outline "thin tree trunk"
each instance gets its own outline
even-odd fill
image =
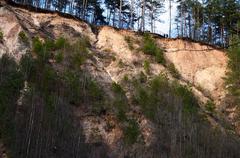
[[[131,0],[131,6],[130,10],[131,8],[130,15],[130,25],[131,29],[135,29],[133,27],[133,18],[134,4],[134,0]]]
[[[113,18],[113,27],[115,27],[115,11],[116,9],[114,7]]]
[[[145,13],[146,1],[144,0],[142,0],[142,8],[141,21],[141,31],[143,31],[144,33],[145,29]]]
[[[188,21],[189,33],[189,38],[192,38],[191,23],[191,17],[189,13],[188,17]]]
[[[183,6],[181,2],[181,37],[183,37]]]
[[[171,24],[172,10],[172,3],[171,5],[172,0],[169,0],[169,38],[171,38],[171,25],[173,24]]]
[[[153,0],[151,0],[151,32],[153,32],[153,13],[154,15],[153,10],[153,6],[154,8],[153,4]]]
[[[119,28],[123,27],[122,26],[122,16],[121,18],[122,12],[122,0],[120,0],[119,13]]]

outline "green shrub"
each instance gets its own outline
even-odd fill
[[[146,33],[145,35],[144,33],[143,42],[143,46],[142,50],[145,54],[154,55],[155,55],[155,52],[157,48],[156,44],[154,40],[151,36],[150,34]]]
[[[165,64],[165,58],[164,60],[163,50],[160,48],[158,46],[154,39],[153,39],[149,33],[145,33],[143,39],[143,45],[141,49],[145,54],[151,55],[155,56],[157,62],[162,63],[160,64]]]
[[[128,80],[129,82],[129,78],[127,74],[125,74],[123,78],[123,81],[127,82]]]
[[[54,41],[50,39],[46,39],[43,44],[45,51],[52,51],[56,49]]]
[[[28,44],[29,43],[28,38],[24,31],[21,31],[18,35],[20,40],[25,44]]]
[[[35,37],[33,40],[33,50],[36,54],[40,54],[43,50],[43,44],[38,37]]]
[[[197,110],[198,104],[197,100],[189,87],[181,85],[177,83],[174,85],[175,93],[179,96],[180,96],[183,102],[184,106],[183,108],[185,113],[188,114],[196,114]]]
[[[81,87],[81,82],[79,81],[80,77],[79,74],[72,71],[67,70],[63,73],[63,77],[64,83],[66,87],[66,95],[69,101],[75,104],[78,104],[82,98],[83,94],[81,93],[82,85]]]
[[[206,110],[209,112],[213,113],[215,110],[215,104],[211,101],[207,101],[207,102],[205,106]]]
[[[115,82],[112,83],[112,88],[113,92],[117,94],[121,94],[124,93],[124,92],[121,86]]]
[[[64,47],[66,43],[66,39],[62,37],[58,38],[55,42],[55,47],[56,49],[60,49]]]
[[[55,96],[51,94],[50,94],[46,96],[45,95],[45,99],[46,109],[48,113],[50,113],[54,112],[55,108],[54,104],[55,100]]]
[[[39,87],[44,93],[45,94],[49,94],[49,92],[50,92],[55,89],[55,88],[58,78],[57,72],[49,65],[45,65],[42,69],[43,69],[40,75],[41,83],[43,83],[38,85],[41,87]]]
[[[160,75],[150,80],[148,84],[144,86],[140,81],[135,87],[136,90],[135,95],[136,103],[139,104],[145,116],[152,120],[155,120],[158,109],[163,109],[169,111],[167,112],[172,111],[176,103],[173,101],[179,100],[179,105],[177,106],[181,106],[183,114],[196,114],[198,106],[198,102],[189,88],[181,85],[177,82],[171,83],[168,82],[168,78],[164,74],[160,74]],[[191,115],[187,115],[185,116],[189,116]]]
[[[147,76],[145,75],[143,71],[141,71],[139,76],[139,80],[141,83],[145,83],[147,80]]]
[[[150,64],[148,60],[145,60],[143,65],[144,67],[145,72],[148,74],[150,73]]]
[[[125,114],[128,109],[128,102],[124,91],[120,85],[114,82],[112,84],[112,89],[115,95],[114,101],[113,104],[116,109],[116,112],[118,120],[122,122],[127,120],[127,118],[126,114]]]
[[[68,51],[72,53],[70,55],[69,53],[70,61],[70,65],[71,63],[74,68],[75,66],[75,69],[79,70],[81,65],[82,65],[89,56],[89,50],[90,44],[88,40],[89,39],[83,38],[80,39],[76,42],[73,44],[69,46]]]
[[[41,40],[37,37],[38,38],[34,38],[33,41],[33,51],[36,53],[37,57],[37,61],[38,61],[40,65],[42,65],[46,63],[50,57],[50,54],[51,50],[50,50],[52,47],[52,42],[49,40],[45,40],[48,42],[44,42],[40,41]]]
[[[157,62],[163,64],[165,64],[165,59],[163,54],[163,50],[159,48],[155,51],[155,57]]]
[[[53,52],[55,48],[55,46],[54,41],[53,41],[49,39],[47,39],[43,42],[37,37],[33,39],[33,50],[36,54],[37,56],[37,60],[41,65],[47,63],[51,56],[52,51]]]
[[[90,97],[95,100],[97,101],[102,100],[103,96],[102,90],[100,88],[98,84],[94,81],[90,79],[90,80],[87,81],[87,85],[86,86],[88,91],[87,92],[89,96]]]
[[[117,119],[121,122],[123,122],[127,120],[127,117],[124,110],[123,109],[119,109],[117,115]]]
[[[124,66],[124,64],[122,60],[120,59],[118,62],[118,64],[119,68],[123,68]]]
[[[20,61],[20,69],[23,74],[24,74],[25,80],[34,80],[36,76],[36,65],[35,61],[30,53],[26,53],[28,54],[23,55]]]
[[[228,63],[228,67],[229,71],[227,74],[226,81],[225,79],[226,84],[228,87],[229,94],[233,97],[232,101],[237,105],[240,107],[240,71],[240,45],[239,43],[240,39],[236,38],[233,39],[234,43],[229,49],[227,54],[229,58]],[[236,44],[237,43],[239,44]]]
[[[128,36],[124,36],[126,37],[124,38],[127,43],[130,50],[133,50],[134,48],[133,43],[133,41],[132,37]]]
[[[127,125],[124,129],[124,140],[126,144],[130,145],[136,143],[139,136],[141,132],[140,131],[138,123],[135,121],[137,120],[131,119],[129,121],[128,119]]]
[[[4,54],[0,59],[0,70],[1,74],[0,85],[0,138],[5,147],[9,150],[14,151],[15,147],[16,125],[16,117],[17,101],[20,95],[20,91],[23,87],[24,79],[23,75],[19,70],[18,64],[16,63],[14,59],[6,54]]]
[[[178,71],[175,67],[173,63],[170,63],[167,67],[170,73],[171,73],[173,77],[179,79],[180,77],[180,75]]]
[[[4,41],[3,40],[3,33],[0,29],[0,42]]]
[[[79,52],[75,52],[71,57],[72,61],[73,64],[76,69],[79,69],[81,65],[85,62],[86,58],[86,57]]]
[[[63,61],[64,57],[63,53],[60,51],[56,53],[55,58],[55,59],[57,63],[61,63]]]

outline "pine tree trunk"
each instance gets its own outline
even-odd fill
[[[191,17],[189,13],[188,17],[188,21],[189,33],[189,38],[192,38],[191,23]]]
[[[143,31],[144,33],[145,29],[145,13],[146,1],[144,0],[142,0],[142,8],[141,21],[141,31]]]
[[[172,10],[172,6],[171,1],[173,0],[169,0],[169,38],[171,38],[171,25],[173,24],[171,24]]]
[[[130,25],[131,29],[135,29],[133,27],[133,18],[134,4],[134,0],[131,0],[131,5],[130,18]]]
[[[122,0],[120,0],[119,13],[119,28],[123,27],[122,26],[122,21],[121,17],[122,13]]]
[[[183,16],[183,7],[181,2],[181,37],[183,37],[183,19],[184,21]]]
[[[151,32],[153,32],[153,16],[154,12],[153,14],[153,9],[154,5],[153,7],[153,1],[151,0]]]

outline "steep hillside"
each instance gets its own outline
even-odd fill
[[[181,39],[164,39],[155,35],[139,33],[126,30],[119,30],[108,26],[92,27],[88,24],[71,16],[65,17],[53,12],[36,10],[30,11],[17,6],[3,5],[0,9],[0,31],[4,35],[0,42],[0,94],[1,130],[0,157],[36,158],[51,157],[92,157],[96,158],[115,157],[209,157],[239,157],[240,140],[227,114],[222,113],[227,110],[225,104],[223,104],[226,93],[223,77],[226,75],[228,59],[224,51],[210,46]]]

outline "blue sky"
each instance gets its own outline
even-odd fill
[[[170,33],[169,32],[169,18],[170,20],[169,13],[169,4],[167,0],[165,3],[165,10],[166,12],[160,15],[160,20],[161,18],[162,22],[157,22],[156,27],[156,33],[160,33],[162,32],[166,34]],[[177,10],[176,12],[177,3],[173,3],[172,6],[172,35],[173,37],[177,35],[174,34],[175,31],[176,33],[175,28],[176,28],[174,20],[176,15]]]

